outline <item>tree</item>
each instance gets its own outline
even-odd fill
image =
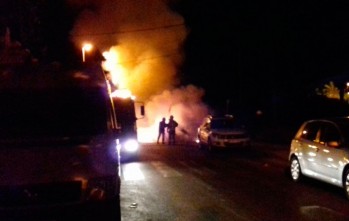
[[[328,98],[333,99],[340,99],[340,91],[338,87],[336,87],[333,81],[328,82],[330,83],[324,85],[324,89],[323,87],[322,90],[316,89],[318,95],[322,95]]]

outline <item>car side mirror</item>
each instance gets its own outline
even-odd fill
[[[136,117],[137,119],[141,119],[145,117],[145,106],[143,102],[139,101],[135,102],[137,103],[136,113]]]
[[[145,114],[145,108],[143,104],[140,108],[141,117],[142,116],[146,115]]]

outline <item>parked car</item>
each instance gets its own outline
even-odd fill
[[[337,118],[315,119],[306,121],[301,125],[295,136],[291,141],[289,157],[290,167],[290,172],[292,180],[297,182],[304,176],[316,179],[343,188],[346,196],[349,200],[349,117],[339,117]]]
[[[214,148],[219,148],[223,149],[235,147],[245,147],[250,146],[251,142],[250,136],[244,124],[238,121],[235,117],[231,115],[219,116],[214,116],[210,115],[205,117],[202,122],[198,129],[197,138],[197,142],[201,148],[206,147],[210,150]]]

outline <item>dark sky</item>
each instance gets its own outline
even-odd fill
[[[249,0],[240,1],[226,0],[181,0],[172,2],[173,8],[182,15],[189,33],[185,42],[185,58],[180,77],[183,84],[193,84],[204,88],[206,92],[206,99],[214,103],[223,104],[229,99],[236,104],[244,104],[253,102],[257,105],[268,102],[272,99],[280,99],[291,96],[299,96],[308,90],[313,90],[310,86],[321,79],[342,74],[348,70],[349,54],[349,2],[345,0],[307,0],[297,1],[275,0],[271,1]],[[47,1],[34,10],[25,10],[26,4],[31,5],[31,1],[9,0],[5,0],[0,3],[2,15],[1,23],[6,23],[8,19],[12,19],[13,25],[23,22],[37,28],[29,30],[19,29],[14,29],[14,35],[19,35],[25,33],[27,38],[21,42],[25,44],[25,40],[32,44],[36,39],[31,37],[33,30],[43,33],[42,37],[46,39],[51,47],[55,47],[53,55],[57,55],[56,51],[71,47],[56,39],[68,37],[76,11],[68,12],[61,0],[54,3]],[[44,19],[44,23],[36,24],[34,19],[26,19],[21,11],[28,13],[36,13]],[[23,8],[19,10],[18,1]],[[16,15],[19,19],[13,19]],[[60,19],[51,19],[55,17]]]
[[[227,99],[238,100],[253,100],[257,102],[271,97],[281,97],[296,93],[308,88],[312,83],[328,76],[340,75],[348,69],[349,55],[349,6],[348,1],[312,1],[308,0],[300,1],[259,1],[255,0],[243,1],[197,1],[191,0],[182,2],[179,10],[185,18],[187,24],[191,31],[186,42],[187,56],[184,71],[190,73],[187,79],[208,89],[208,96],[218,99],[217,94],[226,93]]]

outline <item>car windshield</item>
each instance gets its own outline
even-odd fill
[[[237,129],[242,127],[233,119],[225,119],[221,118],[223,119],[213,119],[211,123],[211,128],[214,129]]]
[[[133,100],[131,98],[127,99],[121,98],[115,98],[113,99],[115,108],[117,110],[115,113],[118,120],[118,123],[124,133],[128,134],[133,133],[135,133],[135,125],[128,123],[130,122],[134,122],[136,121],[135,112],[135,108]]]

